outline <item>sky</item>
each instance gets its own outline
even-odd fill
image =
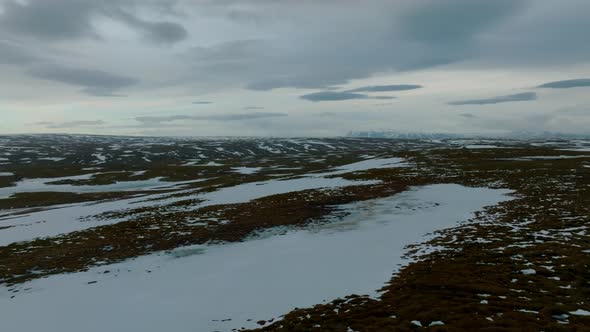
[[[0,0],[0,134],[27,133],[67,133],[172,136],[339,136],[351,131],[373,130],[458,133],[499,134],[517,131],[548,131],[590,135],[590,42],[590,0],[575,0],[243,0]]]

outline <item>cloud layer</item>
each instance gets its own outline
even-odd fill
[[[33,67],[28,71],[33,77],[81,87],[83,92],[91,95],[100,96],[115,96],[115,92],[120,89],[131,86],[139,82],[133,78],[110,73],[98,70],[79,68],[64,67],[57,65],[46,64]]]
[[[332,91],[323,91],[319,92],[307,94],[300,96],[300,98],[305,100],[314,102],[335,101],[341,101],[359,99],[370,99],[385,100],[396,99],[396,97],[390,96],[370,96],[366,94],[355,93],[347,91],[342,92]]]
[[[321,92],[312,93],[303,95],[299,98],[306,100],[315,102],[328,101],[338,101],[358,99],[367,99],[369,95],[356,93],[348,92],[323,91]]]
[[[15,34],[21,34],[43,40],[67,40],[85,38],[101,39],[102,38],[94,22],[99,18],[114,20],[124,24],[142,34],[148,40],[158,43],[175,43],[187,38],[188,33],[182,25],[168,21],[147,20],[140,17],[137,13],[136,1],[124,0],[119,1],[111,0],[96,1],[86,0],[33,0],[25,2],[9,0],[3,2],[3,13],[0,17],[0,28]]]
[[[57,123],[47,122],[39,122],[35,124],[38,125],[43,125],[47,127],[47,128],[56,129],[63,129],[76,128],[90,126],[101,126],[106,124],[106,122],[102,120],[84,120],[80,121],[73,121]]]
[[[177,125],[166,134],[199,134],[338,135],[353,129],[395,128],[442,131],[469,131],[482,120],[494,131],[532,123],[522,120],[538,113],[589,104],[590,98],[583,88],[590,86],[590,55],[588,1],[518,0],[475,1],[471,0],[365,0],[283,1],[253,0],[0,0],[0,71],[2,129],[25,133],[32,119],[64,125],[63,119],[94,119],[98,113],[104,125],[79,124],[82,131],[145,134],[148,125],[156,135],[163,124]],[[559,115],[540,124],[563,130],[578,130],[583,115]],[[471,117],[452,112],[470,105],[491,111]],[[203,127],[186,126],[186,132],[176,131],[182,121],[203,121]],[[194,115],[193,106],[212,111],[213,115]],[[316,114],[347,114],[348,116],[317,117]],[[74,123],[55,130],[77,129]],[[289,121],[270,121],[287,115]]]
[[[180,115],[158,116],[143,116],[137,117],[134,119],[145,125],[154,125],[182,120],[203,121],[230,121],[253,120],[267,118],[284,117],[288,115],[284,113],[258,112],[254,112],[256,113],[240,114],[212,115],[203,116],[191,115]]]
[[[369,86],[361,87],[350,90],[347,91],[350,92],[378,92],[399,91],[403,91],[417,89],[422,88],[422,86],[420,85],[410,85],[404,84],[406,85],[385,85]]]
[[[590,87],[590,79],[572,79],[570,80],[566,80],[550,82],[540,85],[537,87],[541,88],[564,89],[580,87]]]
[[[449,105],[483,105],[503,103],[525,101],[532,101],[537,99],[537,94],[533,92],[524,92],[526,93],[521,93],[509,95],[498,96],[489,98],[457,101],[449,102]]]

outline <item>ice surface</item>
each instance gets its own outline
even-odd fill
[[[251,182],[238,185],[231,187],[222,188],[217,191],[212,192],[195,196],[195,198],[206,199],[202,206],[222,204],[229,204],[247,202],[251,200],[268,196],[311,189],[344,187],[354,185],[368,185],[377,183],[380,181],[353,181],[340,178],[313,178],[306,177],[302,178],[283,180],[272,180],[260,182]]]
[[[254,327],[257,320],[277,317],[297,307],[303,307],[355,293],[374,296],[400,264],[408,263],[400,258],[405,251],[403,246],[424,240],[424,235],[440,229],[456,226],[458,222],[469,218],[474,211],[507,199],[507,191],[481,188],[471,188],[450,184],[441,184],[417,188],[391,197],[350,204],[345,208],[352,213],[340,220],[302,230],[292,230],[281,236],[273,235],[233,244],[180,248],[169,254],[155,254],[122,263],[93,268],[86,272],[53,276],[26,283],[20,287],[25,290],[13,298],[6,288],[0,287],[0,311],[2,315],[1,329],[8,331],[145,331],[229,331],[233,328]]]
[[[81,193],[106,192],[147,190],[173,184],[172,182],[164,182],[161,177],[154,178],[146,180],[134,181],[119,181],[115,183],[106,185],[81,185],[59,184],[50,184],[53,182],[64,180],[86,180],[91,178],[93,174],[80,176],[59,178],[46,178],[24,179],[16,183],[15,186],[7,187],[0,187],[0,199],[8,198],[14,194],[19,193],[48,192],[62,192]]]
[[[578,148],[561,149],[559,150],[565,151],[582,152],[590,152],[590,147],[580,147]]]
[[[581,309],[578,309],[575,311],[570,312],[571,315],[588,316],[590,316],[590,311],[585,310]]]
[[[322,173],[312,174],[314,176],[325,176],[343,174],[351,172],[366,171],[364,170],[377,169],[390,168],[405,167],[410,166],[406,163],[405,163],[403,158],[392,157],[394,158],[379,158],[369,159],[345,165],[339,166],[335,168],[331,171]]]

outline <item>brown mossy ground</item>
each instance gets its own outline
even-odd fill
[[[3,176],[1,177],[0,178],[0,188],[3,187],[8,187],[12,185],[14,181],[14,177],[12,176]]]
[[[471,150],[467,149],[445,149],[425,151],[407,151],[398,153],[415,163],[415,167],[374,170],[344,175],[347,179],[383,181],[379,185],[349,187],[335,190],[311,190],[267,197],[241,204],[221,205],[195,209],[195,201],[178,202],[183,209],[171,212],[165,209],[147,209],[124,214],[131,220],[54,237],[0,247],[0,279],[6,284],[15,284],[53,274],[83,270],[94,265],[116,262],[152,252],[169,250],[185,245],[219,241],[240,241],[261,230],[282,226],[297,227],[313,222],[326,222],[322,217],[334,212],[340,204],[392,195],[414,185],[448,183],[513,189],[515,199],[485,209],[461,226],[439,232],[437,237],[425,244],[409,248],[409,255],[416,260],[393,276],[378,299],[354,295],[325,304],[293,311],[263,327],[259,331],[409,331],[421,329],[435,331],[590,331],[590,317],[569,314],[578,309],[590,310],[590,169],[584,167],[590,160],[581,153],[520,146],[516,148]],[[572,159],[510,160],[529,156],[561,156],[580,156]],[[444,248],[426,255],[422,251],[423,245]],[[435,321],[443,321],[443,325],[428,326]],[[420,321],[421,327],[411,321]]]
[[[110,192],[88,193],[53,192],[35,192],[33,193],[19,193],[14,195],[9,198],[0,200],[0,210],[5,209],[16,209],[40,207],[46,207],[54,205],[84,202],[92,202],[104,200],[119,199],[135,195],[142,194],[137,192],[132,193],[126,192]]]

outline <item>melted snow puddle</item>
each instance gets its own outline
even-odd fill
[[[422,241],[425,235],[437,230],[455,226],[481,208],[508,199],[506,190],[471,188],[450,184],[417,187],[410,191],[387,198],[351,204],[346,207],[351,214],[331,224],[290,231],[281,236],[264,236],[246,242],[211,246],[194,246],[177,249],[173,253],[148,255],[131,261],[91,269],[85,272],[62,275],[36,280],[20,286],[24,290],[12,299],[6,288],[0,287],[0,310],[3,314],[2,327],[9,331],[79,331],[82,325],[85,331],[229,331],[234,328],[255,327],[257,320],[277,317],[297,307],[305,307],[354,293],[376,296],[377,291],[405,261],[401,259],[405,245]]]

